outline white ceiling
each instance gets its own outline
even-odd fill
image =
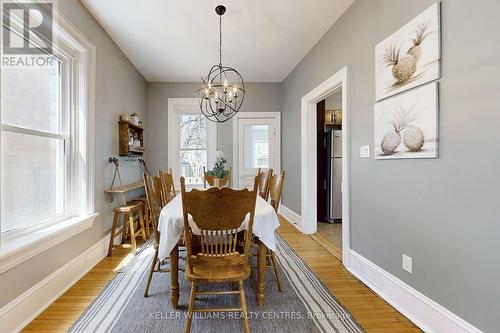
[[[228,8],[222,22],[223,64],[238,69],[246,82],[281,82],[311,49],[349,6],[353,0],[159,0],[81,0],[84,4],[148,81],[155,82],[196,82],[206,75],[210,67],[218,62],[218,17],[214,9],[217,5],[222,4]]]

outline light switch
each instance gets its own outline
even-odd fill
[[[406,256],[408,255],[403,254],[402,257],[402,267],[403,269],[411,274],[412,274],[412,257]]]
[[[368,145],[363,145],[365,146],[360,146],[360,158],[369,158],[370,156],[370,146]]]

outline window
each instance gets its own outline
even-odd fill
[[[207,168],[207,119],[201,115],[180,114],[178,119],[180,139],[179,144],[179,152],[180,174],[181,176],[185,177],[187,184],[203,184],[203,167]]]
[[[84,216],[93,213],[93,124],[94,111],[93,102],[93,89],[95,50],[93,45],[69,25],[65,19],[54,13],[59,19],[54,21],[54,31],[57,35],[58,44],[53,46],[53,55],[42,55],[47,60],[40,65],[22,66],[3,66],[1,78],[1,126],[0,147],[1,209],[0,231],[2,235],[8,235],[44,226],[79,216]],[[13,26],[10,33],[14,33],[19,27]]]
[[[69,214],[68,207],[69,182],[67,182],[69,157],[65,148],[71,145],[69,128],[70,110],[63,103],[67,89],[63,86],[68,81],[61,79],[69,67],[54,59],[51,65],[36,67],[8,67],[2,69],[1,88],[2,103],[1,125],[1,208],[2,233],[11,232],[40,222],[66,218]]]
[[[203,167],[210,171],[213,166],[216,147],[217,129],[216,124],[207,120],[200,112],[197,108],[198,104],[197,99],[169,99],[169,165],[172,167],[177,179],[183,176],[187,185],[195,187],[203,185]]]
[[[248,125],[244,127],[243,139],[244,145],[244,150],[243,154],[244,158],[244,168],[269,168],[269,132],[270,128],[269,125]]]

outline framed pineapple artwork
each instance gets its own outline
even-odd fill
[[[374,107],[374,154],[376,159],[396,159],[419,158],[438,158],[438,83],[434,82],[376,103]]]
[[[375,46],[375,64],[376,102],[398,93],[440,78],[440,3],[437,2],[390,36]]]

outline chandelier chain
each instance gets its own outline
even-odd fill
[[[222,26],[222,16],[219,16],[219,66],[222,66]]]

